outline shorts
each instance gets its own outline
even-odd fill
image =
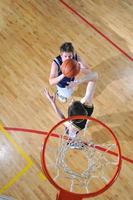
[[[67,88],[69,87],[62,88],[57,85],[56,88],[57,86],[57,93],[56,93],[58,98],[59,98],[60,101],[65,102],[71,97],[74,91],[74,89],[72,88]]]

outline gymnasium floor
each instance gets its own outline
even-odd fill
[[[105,0],[67,0],[63,1],[59,0],[0,0],[0,11],[1,15],[0,20],[0,173],[0,195],[6,195],[12,197],[17,200],[51,200],[55,199],[57,191],[49,182],[42,172],[40,154],[43,142],[47,132],[59,121],[47,100],[40,94],[45,86],[53,93],[56,89],[49,85],[48,79],[50,71],[50,66],[53,58],[59,54],[59,48],[62,43],[66,41],[71,41],[79,55],[86,61],[92,70],[96,71],[99,75],[94,100],[95,110],[93,116],[108,125],[116,135],[121,146],[122,154],[122,167],[121,172],[118,178],[111,188],[101,195],[94,198],[96,200],[133,200],[133,188],[132,184],[133,176],[133,159],[132,155],[133,149],[133,138],[132,134],[133,126],[133,28],[133,4],[132,0],[115,0],[111,1]],[[79,99],[84,93],[84,85],[78,89],[74,95],[75,99]],[[59,106],[65,114],[67,105],[58,102]]]

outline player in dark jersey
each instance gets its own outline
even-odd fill
[[[80,66],[80,72],[86,74],[90,73],[90,77],[91,76],[91,72],[87,65],[83,62],[79,56],[75,51],[73,46],[72,43],[68,42],[66,42],[62,44],[60,48],[60,55],[56,57],[53,61],[51,66],[51,70],[49,78],[49,81],[50,85],[56,85],[57,89],[57,95],[58,99],[62,102],[66,102],[69,97],[71,97],[72,94],[74,90],[74,88],[77,84],[77,82],[75,79],[75,77],[69,78],[65,77],[62,73],[61,68],[61,64],[67,59],[73,59],[79,62]]]
[[[95,72],[93,72],[91,79],[89,75],[89,74],[84,76],[84,77],[79,79],[78,82],[78,84],[80,84],[84,82],[87,82],[87,85],[85,94],[83,98],[82,97],[80,101],[73,101],[70,106],[69,104],[68,111],[68,116],[76,116],[80,115],[91,116],[93,112],[94,108],[92,101],[95,89],[97,78],[98,80],[98,74]],[[85,128],[87,120],[82,119],[80,120],[73,120],[68,122],[68,121],[64,123],[66,129],[66,133],[68,134],[70,138],[72,138],[76,137],[77,133],[81,130]],[[57,113],[60,119],[64,119],[65,117],[64,115],[58,107],[56,103],[56,101],[55,96],[53,96],[49,93],[47,89],[44,90],[44,95],[47,97],[56,113]]]

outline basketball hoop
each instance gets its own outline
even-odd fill
[[[106,125],[102,122],[94,118],[85,116],[73,116],[65,119],[56,124],[49,132],[46,138],[45,138],[41,154],[42,168],[45,175],[54,187],[56,187],[59,192],[57,195],[56,200],[81,200],[84,198],[94,197],[102,193],[108,189],[115,181],[119,174],[121,167],[122,161],[121,156],[121,152],[119,143],[115,135],[111,129]],[[64,128],[64,122],[74,120],[79,119],[89,120],[89,127],[77,134],[76,138],[72,139],[68,137],[65,133]],[[51,133],[55,133],[59,135],[59,137],[54,138]],[[90,133],[92,137],[90,141]]]

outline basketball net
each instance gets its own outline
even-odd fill
[[[48,178],[51,183],[60,191],[57,195],[56,200],[68,200],[66,199],[75,200],[80,200],[87,197],[93,197],[100,194],[106,190],[112,185],[119,173],[121,166],[121,153],[119,144],[116,137],[110,128],[101,122],[93,118],[85,118],[90,121],[89,124],[89,128],[87,127],[82,131],[73,139],[68,137],[63,130],[64,130],[64,127],[58,127],[62,124],[69,119],[66,119],[60,122],[54,127],[51,130],[46,138],[43,149],[42,154],[42,160],[43,170],[45,174]],[[54,145],[54,152],[52,152],[52,162],[49,158],[51,153],[50,152],[49,146],[53,147],[51,146]],[[58,140],[50,136],[54,132],[59,134]],[[77,117],[70,117],[72,118],[81,119],[81,115]],[[97,128],[97,122],[101,126]],[[91,133],[92,137],[90,140],[90,134]]]

